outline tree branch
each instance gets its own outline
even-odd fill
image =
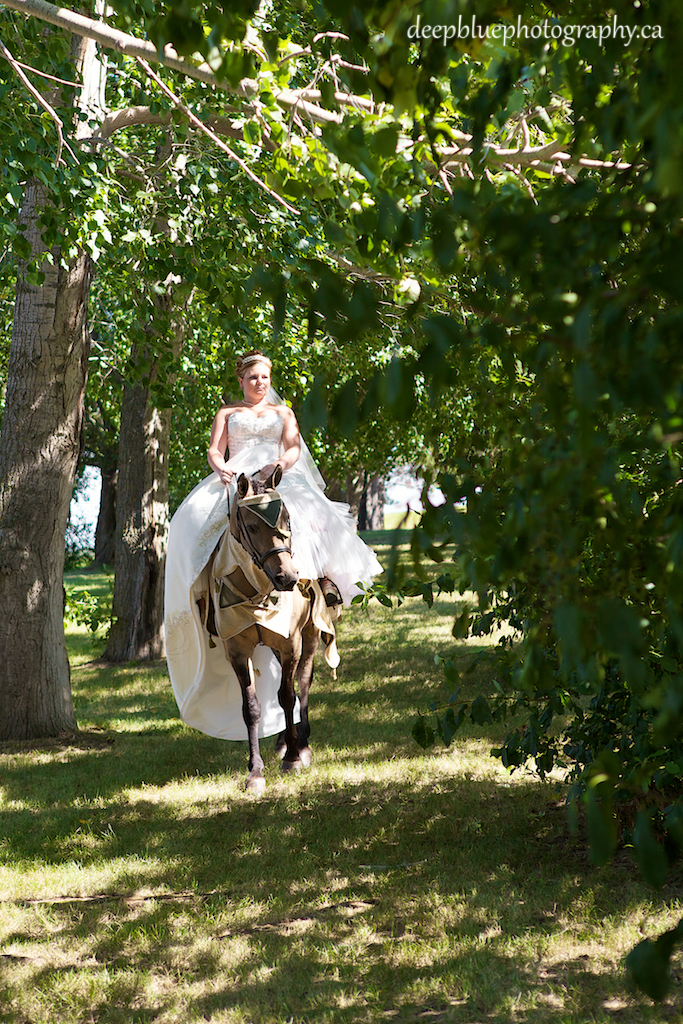
[[[299,212],[265,183],[259,176],[255,174],[243,160],[197,117],[193,114],[161,79],[155,73],[143,58],[135,57],[139,64],[147,74],[186,117],[196,127],[205,134],[222,150],[262,189],[289,212],[298,216]]]
[[[95,143],[108,142],[116,132],[129,128],[148,125],[166,127],[171,122],[171,114],[169,110],[154,114],[149,106],[133,106],[110,113],[106,116],[98,133],[79,141],[87,143]],[[232,138],[239,141],[244,141],[243,128],[227,117],[214,114],[203,123],[218,135]],[[260,144],[270,152],[275,152],[277,148],[271,138],[263,137]]]
[[[44,0],[3,0],[3,5],[31,17],[35,17],[79,35],[94,39],[102,46],[132,57],[163,65],[205,84],[237,96],[246,101],[256,100],[260,94],[258,80],[245,78],[234,86],[218,79],[206,64],[197,65],[181,58],[169,44],[160,55],[153,43],[131,36],[102,22],[85,17],[67,8],[60,8]],[[559,166],[567,166],[570,171],[578,167],[625,171],[630,165],[621,161],[605,161],[573,156],[563,151],[563,142],[556,139],[543,146],[530,147],[527,123],[520,119],[524,145],[516,150],[488,144],[481,147],[482,160],[525,167],[532,167],[556,174]],[[277,104],[318,124],[342,124],[344,114],[327,110],[318,104],[322,93],[316,89],[273,88],[273,94]],[[433,169],[437,171],[460,165],[466,170],[474,151],[470,145],[472,136],[453,130],[452,137],[465,145],[436,148],[442,165]],[[373,98],[337,90],[334,95],[337,106],[374,113],[376,108]],[[321,33],[314,41],[324,37],[346,39],[342,34]]]
[[[93,20],[66,8],[61,8],[43,0],[4,0],[2,5],[31,17],[35,17],[80,36],[94,39],[102,46],[129,56],[142,56],[154,62],[159,62],[182,73],[211,85],[217,84],[215,77],[207,66],[198,67],[183,60],[170,45],[166,46],[161,57],[153,43],[129,35],[100,21]]]
[[[521,148],[507,149],[489,144],[482,145],[481,150],[482,163],[491,160],[502,163],[514,164],[518,166],[535,167],[551,172],[556,171],[558,163],[564,165],[623,170],[629,169],[631,165],[622,161],[613,161],[589,159],[584,157],[575,157],[563,151],[564,141],[556,139],[542,146],[534,147],[525,145]],[[474,148],[466,145],[461,147],[436,147],[442,162],[441,167],[447,169],[458,164],[469,163],[474,153]],[[471,141],[472,137],[461,134],[463,141]]]
[[[132,106],[108,114],[104,118],[98,135],[83,141],[97,141],[101,138],[108,139],[116,132],[132,126],[143,125],[157,125],[166,126],[170,122],[171,112],[167,111],[160,113],[152,113],[151,108],[146,106]]]
[[[258,82],[252,79],[244,79],[235,86],[218,79],[206,64],[196,65],[181,58],[171,45],[166,45],[161,56],[154,44],[127,34],[100,21],[93,20],[66,8],[57,7],[46,0],[3,0],[3,5],[28,16],[37,18],[78,35],[93,39],[103,46],[125,55],[160,64],[206,84],[246,99],[258,98],[259,90]],[[287,109],[298,108],[314,121],[321,123],[341,123],[342,117],[311,102],[297,91],[286,88],[274,91],[276,102]]]
[[[45,109],[55,123],[58,137],[58,150],[55,162],[55,167],[64,162],[61,156],[63,148],[67,149],[77,164],[78,159],[69,145],[65,142],[63,134],[63,122],[50,104],[31,83],[7,47],[0,40],[0,53],[8,62],[34,99]]]
[[[80,88],[80,83],[76,81],[70,81],[56,77],[39,70],[38,69],[15,58],[16,65],[18,67],[30,72],[30,73],[56,83],[72,88]]]

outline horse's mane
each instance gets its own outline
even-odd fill
[[[261,494],[265,493],[267,489],[266,481],[261,480],[257,474],[256,474],[250,478],[254,493],[257,494]]]

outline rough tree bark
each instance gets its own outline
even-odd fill
[[[357,518],[359,513],[360,503],[365,483],[366,474],[364,469],[354,471],[350,471],[347,476],[343,490],[343,495],[342,500],[346,501],[349,505],[351,514]]]
[[[171,410],[157,410],[150,400],[149,388],[141,384],[126,384],[121,413],[119,474],[117,492],[117,519],[115,553],[116,573],[112,615],[113,621],[104,658],[114,662],[157,659],[163,656],[163,578],[168,507],[168,459]]]
[[[98,395],[94,401],[86,402],[86,418],[84,437],[85,464],[99,469],[101,480],[101,487],[98,518],[95,532],[94,555],[94,564],[100,567],[114,563],[116,520],[116,496],[118,473],[118,439],[119,433],[118,408],[115,415],[110,403]],[[97,337],[93,331],[93,342]]]
[[[380,476],[371,476],[363,468],[349,472],[344,482],[332,479],[327,482],[327,495],[331,500],[344,501],[348,504],[352,515],[357,518],[359,530],[384,529],[385,480]]]
[[[87,320],[92,263],[84,252],[66,264],[58,247],[52,248],[49,261],[41,230],[41,215],[52,199],[45,185],[30,179],[25,189],[21,218],[35,259],[40,262],[45,281],[38,287],[28,283],[25,263],[18,268],[12,337],[0,448],[0,739],[34,739],[74,731],[75,725],[63,625],[64,600],[63,575],[65,534],[81,442],[90,337]],[[75,104],[92,118],[102,96],[103,68],[92,42],[78,39],[71,50],[83,83]],[[77,121],[76,135],[90,130],[85,122]]]
[[[89,344],[87,314],[92,261],[83,253],[67,267],[61,266],[60,253],[55,251],[53,264],[43,261],[44,284],[36,288],[27,283],[24,266],[18,274],[6,399],[0,443],[0,739],[27,739],[57,735],[75,728],[63,624],[64,601],[63,592],[64,539],[80,445]],[[39,225],[41,212],[49,198],[43,185],[33,180],[26,187],[22,215],[35,256],[45,253]]]
[[[126,383],[122,405],[119,448],[119,473],[117,489],[115,562],[116,568],[111,629],[104,658],[110,661],[151,660],[165,655],[163,629],[163,591],[168,519],[170,434],[172,410],[155,408],[150,391],[156,372],[150,346],[143,354],[151,365],[149,383]],[[167,320],[173,308],[172,288],[177,279],[165,281],[166,294],[156,299],[158,312]],[[182,327],[177,324],[173,340],[174,354],[178,354],[182,341]],[[141,353],[133,353],[133,360]]]
[[[370,477],[366,475],[366,481],[360,501],[358,516],[358,530],[383,530],[384,522],[385,482],[383,477],[377,476]]]

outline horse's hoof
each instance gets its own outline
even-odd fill
[[[250,776],[247,779],[245,785],[245,791],[251,795],[260,796],[266,791],[266,779],[261,775]]]
[[[313,757],[311,749],[308,746],[299,750],[299,755],[301,762],[304,767],[310,766]]]
[[[297,758],[295,761],[289,761],[283,758],[282,765],[282,770],[287,773],[292,772],[296,773],[300,772],[303,766],[301,759]]]

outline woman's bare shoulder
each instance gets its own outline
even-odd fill
[[[273,408],[286,422],[287,420],[296,422],[296,417],[293,411],[289,406],[283,404],[273,406]]]
[[[232,402],[227,404],[223,404],[218,411],[217,416],[225,420],[226,420],[234,413],[243,409],[243,406],[237,402]]]

